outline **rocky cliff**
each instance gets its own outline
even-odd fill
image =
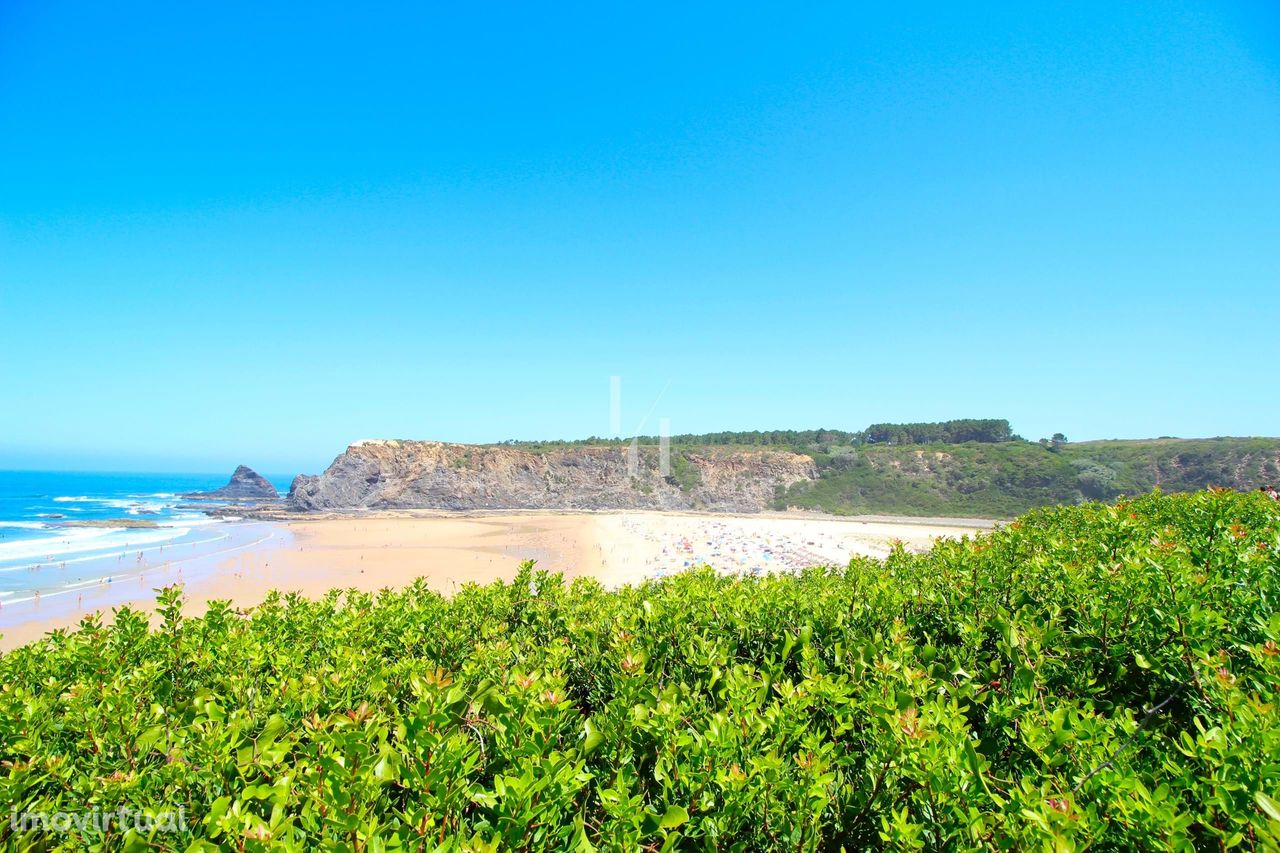
[[[239,465],[233,474],[227,485],[213,491],[188,493],[183,495],[184,499],[199,500],[250,500],[279,499],[279,493],[269,481],[245,465]]]
[[[422,441],[362,441],[351,445],[320,476],[299,476],[292,484],[287,500],[289,508],[302,511],[366,508],[509,509],[646,509],[751,512],[770,508],[778,491],[818,476],[812,458],[781,450],[733,450],[706,447],[693,451],[672,450],[671,475],[661,475],[657,447],[640,447],[633,477],[625,448],[616,446],[578,446],[553,449],[542,452],[503,446],[474,446]]]

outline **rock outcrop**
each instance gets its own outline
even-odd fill
[[[72,528],[96,528],[119,529],[152,529],[160,527],[158,523],[150,520],[138,519],[115,518],[113,519],[85,520],[73,520],[62,523],[59,527]]]
[[[786,451],[701,448],[695,451],[672,451],[671,474],[660,473],[658,447],[639,447],[632,466],[625,446],[571,446],[540,451],[508,446],[473,446],[424,441],[375,441],[352,443],[320,476],[298,476],[286,497],[288,508],[300,511],[360,509],[427,508],[455,510],[492,509],[637,509],[751,512],[772,508],[776,493],[797,482],[816,478],[817,472],[812,458]]]
[[[230,500],[234,501],[253,500],[274,500],[279,498],[279,493],[270,482],[247,466],[239,465],[227,485],[213,491],[188,493],[181,496],[185,499],[202,500]]]

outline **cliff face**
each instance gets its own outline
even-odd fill
[[[818,476],[812,458],[784,451],[720,451],[709,448],[687,453],[673,451],[672,476],[660,476],[657,447],[640,447],[635,477],[629,475],[625,447],[569,447],[540,452],[500,446],[473,446],[420,441],[366,441],[354,443],[319,476],[299,476],[292,484],[287,500],[290,508],[301,511],[365,508],[510,509],[647,509],[751,512],[770,508],[777,490]]]

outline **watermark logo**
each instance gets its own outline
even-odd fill
[[[634,434],[626,448],[625,453],[628,475],[634,478],[639,476],[639,459],[640,437],[650,417],[670,385],[669,381],[638,425]],[[621,376],[613,375],[610,379],[610,428],[612,436],[617,439],[622,439],[622,401]],[[659,422],[659,474],[663,477],[669,477],[671,473],[670,458],[670,440],[671,430],[669,417],[660,417]]]
[[[142,835],[147,835],[153,832],[183,832],[188,830],[185,815],[185,807],[180,806],[175,810],[164,810],[151,814],[123,805],[116,809],[105,811],[100,808],[74,812],[18,811],[15,807],[10,814],[9,827],[15,833],[21,833],[38,831],[65,834],[74,830],[83,833],[90,831],[105,833],[112,829],[119,831],[133,830]]]

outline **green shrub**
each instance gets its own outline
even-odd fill
[[[677,486],[686,494],[691,492],[701,484],[701,477],[700,470],[689,458],[687,451],[673,449],[670,455],[670,474],[667,480]]]
[[[336,591],[317,601],[275,594],[247,615],[217,603],[200,619],[182,619],[176,590],[162,593],[158,628],[125,608],[108,628],[93,619],[0,658],[0,799],[8,812],[186,808],[187,833],[19,833],[0,823],[7,844],[111,849],[567,850],[1162,849],[1274,848],[1280,841],[1280,615],[1280,520],[1275,503],[1260,495],[1206,492],[1037,511],[989,535],[798,574],[750,578],[698,571],[616,592],[523,567],[513,584],[467,587],[448,600],[419,585],[377,595]]]

